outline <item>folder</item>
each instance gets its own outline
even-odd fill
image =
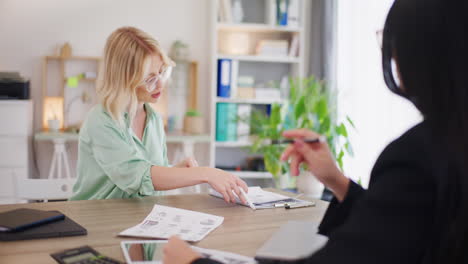
[[[64,219],[39,226],[34,227],[15,232],[0,232],[0,241],[9,241],[24,240],[46,238],[61,237],[72,236],[87,235],[87,230],[83,227],[75,222],[71,219],[64,215]],[[61,212],[55,211],[50,212],[60,213]]]
[[[47,223],[64,219],[64,215],[58,212],[37,210],[33,209],[23,208],[18,209],[0,213],[0,232],[14,232],[45,224]]]
[[[231,81],[232,77],[231,74],[232,60],[228,59],[219,59],[218,62],[218,70],[217,87],[217,91],[218,97],[230,98]]]

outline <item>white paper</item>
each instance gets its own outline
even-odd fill
[[[173,235],[177,235],[183,240],[195,242],[202,240],[206,235],[218,227],[223,222],[224,218],[219,216],[208,214],[187,210],[159,205],[156,204],[149,215],[139,224],[123,231],[118,235],[126,236],[152,238],[167,239]]]
[[[254,204],[256,209],[266,209],[275,208],[275,204],[281,203],[306,204],[313,203],[311,202],[290,197],[276,193],[263,190],[261,187],[258,186],[248,187],[248,191],[247,195],[252,203]],[[221,194],[212,189],[209,190],[210,195],[220,198],[222,198]],[[236,202],[242,205],[249,206],[242,203],[236,195]]]

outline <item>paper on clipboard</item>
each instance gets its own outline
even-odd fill
[[[173,235],[178,235],[183,240],[194,242],[200,241],[208,234],[219,226],[223,222],[224,217],[187,210],[159,205],[156,204],[149,215],[139,224],[123,231],[118,235],[125,236],[151,238],[167,239]]]
[[[253,186],[248,188],[248,192],[247,195],[251,201],[255,206],[256,209],[266,209],[277,208],[274,206],[281,203],[302,204],[313,204],[313,202],[293,198],[283,195],[276,193],[263,190],[260,186]],[[210,188],[209,193],[211,195],[222,199],[222,195],[216,191]],[[242,203],[238,197],[236,197],[236,203],[241,205],[248,206],[248,205]]]

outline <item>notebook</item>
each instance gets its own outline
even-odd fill
[[[42,225],[47,223],[64,219],[64,215],[59,212],[53,211],[45,211],[25,208],[17,209],[1,213],[0,214],[0,232],[14,232],[27,229],[36,226]]]
[[[260,186],[253,186],[248,188],[248,192],[247,194],[250,200],[254,205],[256,209],[268,209],[272,208],[283,207],[287,204],[301,204],[314,205],[314,202],[312,202],[290,197],[276,193],[263,190]],[[223,198],[223,196],[218,192],[210,188],[209,194],[218,198]],[[242,203],[238,197],[236,197],[236,203],[248,207],[248,205]]]
[[[34,239],[47,238],[60,237],[86,235],[87,230],[66,216],[65,215],[63,220],[52,222],[42,225],[15,232],[0,232],[0,241],[8,241],[23,240]],[[53,212],[59,213],[61,212],[55,211],[50,211]]]

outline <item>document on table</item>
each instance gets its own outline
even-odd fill
[[[279,207],[283,207],[287,204],[296,204],[313,205],[314,203],[309,201],[293,198],[283,195],[276,193],[263,190],[261,187],[258,186],[248,187],[248,191],[247,195],[252,203],[253,203],[256,209],[267,209]],[[216,191],[212,189],[209,190],[210,195],[220,198],[222,198],[222,195]],[[238,197],[236,197],[236,202],[241,205],[248,206],[248,205],[242,203]]]
[[[118,235],[125,236],[151,238],[167,239],[173,235],[177,235],[183,240],[195,242],[202,240],[206,235],[218,227],[223,222],[224,218],[219,216],[192,211],[178,208],[164,206],[155,204],[149,215],[139,224],[125,230]]]

